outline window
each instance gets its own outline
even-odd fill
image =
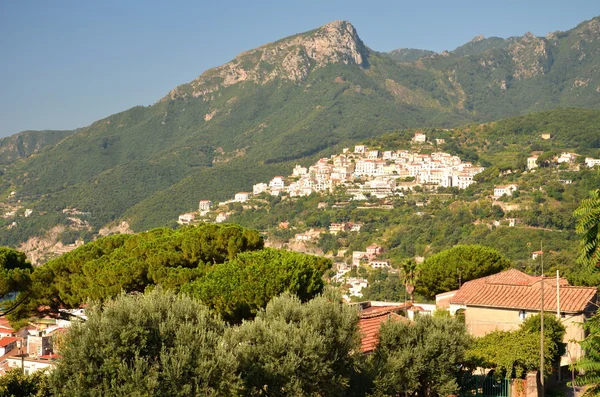
[[[525,320],[526,316],[526,311],[524,310],[520,310],[519,313],[519,317],[521,320]]]

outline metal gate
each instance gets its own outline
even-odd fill
[[[471,374],[463,376],[460,387],[460,397],[510,397],[510,384],[509,379],[501,378],[497,379],[492,376],[486,376],[470,375]]]

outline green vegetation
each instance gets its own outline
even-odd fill
[[[464,363],[465,354],[471,342],[471,338],[468,334],[464,324],[456,318],[433,316],[419,316],[413,325],[402,321],[389,321],[383,324],[380,331],[380,341],[372,359],[375,370],[374,389],[374,396],[396,396],[405,393],[420,396],[428,396],[432,395],[443,396],[456,393],[458,389],[457,380],[460,375],[460,364]]]
[[[243,319],[252,318],[260,309],[265,307],[272,297],[277,296],[286,291],[293,293],[303,301],[308,300],[323,290],[324,284],[322,277],[323,273],[331,267],[331,262],[327,259],[293,252],[270,249],[265,249],[260,251],[241,253],[234,259],[221,265],[217,266],[204,277],[191,282],[183,287],[183,291],[207,305],[228,321],[238,323]]]
[[[187,227],[176,231],[164,228],[138,234],[109,236],[87,244],[48,263],[35,269],[31,276],[31,285],[10,291],[22,291],[16,300],[23,301],[8,318],[17,325],[31,316],[61,315],[59,308],[76,308],[90,300],[104,301],[123,293],[140,293],[155,285],[176,291],[184,290],[207,304],[225,319],[234,322],[253,317],[259,309],[265,306],[271,298],[287,291],[294,292],[305,302],[323,290],[322,274],[332,265],[328,260],[297,253],[267,249],[263,250],[263,241],[258,233],[235,225],[207,225],[197,227]]]
[[[582,251],[579,260],[582,264],[595,268],[600,262],[600,188],[590,192],[591,197],[582,201],[580,206],[574,212],[574,216],[578,218],[576,229],[577,233],[582,235]]]
[[[78,130],[57,131],[53,130],[46,130],[42,131],[24,131],[6,138],[0,138],[0,164],[8,164],[36,153],[46,146],[55,145],[64,138],[76,133]],[[0,176],[2,172],[0,169]]]
[[[584,395],[586,397],[596,396],[600,391],[600,317],[597,313],[583,324],[587,334],[586,338],[580,342],[582,348],[585,349],[586,356],[573,365],[573,369],[585,373],[574,380],[574,384],[581,386],[588,386]]]
[[[495,370],[499,376],[513,378],[524,378],[527,372],[533,370],[538,370],[540,365],[540,315],[535,315],[530,317],[522,324],[520,329],[515,331],[495,331],[475,340],[473,347],[467,352],[468,359],[473,361],[474,365]],[[553,314],[546,314],[544,318],[545,329],[544,336],[544,354],[546,375],[552,373],[565,351],[563,340],[565,328]]]
[[[29,375],[25,375],[20,368],[14,368],[7,371],[0,379],[0,396],[5,397],[49,397],[52,395],[49,388],[49,382],[47,374],[43,371],[37,371]]]
[[[29,237],[43,234],[55,225],[70,223],[61,209],[76,208],[91,214],[86,218],[93,233],[106,224],[126,219],[136,231],[171,224],[178,214],[195,208],[199,199],[224,200],[237,192],[250,190],[251,185],[289,171],[296,162],[306,164],[340,149],[395,129],[433,127],[448,128],[471,122],[479,123],[559,107],[598,108],[596,89],[600,83],[594,70],[598,63],[596,19],[553,38],[511,39],[507,48],[491,39],[477,42],[476,46],[463,54],[458,49],[447,56],[433,56],[402,64],[357,44],[365,61],[364,65],[332,63],[322,67],[311,65],[305,78],[296,83],[281,77],[258,83],[249,80],[226,86],[214,70],[208,71],[196,82],[178,87],[179,96],[167,97],[150,107],[136,107],[99,121],[64,138],[44,134],[34,141],[41,142],[47,137],[47,145],[25,160],[7,163],[0,181],[0,192],[7,198],[10,191],[17,191],[16,197],[5,199],[5,204],[19,204],[33,209],[35,216],[16,218],[18,225],[1,234],[0,244],[15,246]],[[589,155],[598,155],[598,110],[565,109],[481,126],[481,134],[477,131],[479,124],[455,131],[442,131],[448,140],[447,147],[466,158],[503,169],[519,160],[526,150],[573,149]],[[279,52],[277,62],[259,64],[263,48],[243,54],[234,64],[264,76],[271,70],[284,71],[280,63],[286,54]],[[541,58],[531,56],[536,45],[543,45],[547,51]],[[537,138],[541,132],[553,133],[557,138],[547,142]],[[590,38],[585,47],[575,44],[582,34]],[[523,47],[517,58],[510,52],[511,46]],[[6,227],[16,219],[0,219],[0,227]],[[196,97],[203,89],[211,93]],[[298,37],[318,34],[318,30]]]
[[[581,241],[581,253],[578,259],[583,268],[582,276],[589,284],[598,285],[600,277],[598,266],[599,259],[599,253],[600,197],[600,189],[590,191],[591,197],[582,201],[581,205],[575,210],[575,215],[578,219],[577,230],[582,236]],[[597,313],[586,321],[583,325],[587,335],[580,343],[587,355],[572,366],[572,370],[578,370],[583,375],[574,380],[575,385],[588,386],[584,395],[588,397],[597,395],[600,391],[600,315]]]
[[[241,385],[235,373],[236,365],[235,357],[223,345],[222,340],[225,324],[210,314],[207,308],[192,299],[155,289],[153,292],[131,296],[121,295],[113,301],[106,302],[103,307],[94,304],[85,311],[89,319],[84,323],[75,323],[62,341],[61,359],[49,378],[54,395],[109,396],[125,395],[134,396],[159,395],[163,396],[238,395]]]
[[[206,395],[249,396],[271,395],[276,396],[307,395],[338,396],[348,395],[350,380],[356,374],[359,356],[356,352],[359,336],[357,332],[358,314],[354,308],[341,304],[333,297],[318,297],[304,304],[289,294],[275,299],[252,321],[231,327],[211,315],[206,307],[185,296],[177,296],[159,289],[135,296],[122,295],[102,306],[94,305],[88,309],[88,321],[73,326],[63,341],[62,358],[49,379],[53,395],[115,396],[120,395],[145,396],[149,395],[194,396]]]
[[[156,288],[143,294],[119,296],[102,304],[93,304],[87,309],[88,321],[74,324],[61,340],[61,358],[56,369],[48,376],[39,373],[30,377],[13,373],[5,384],[28,384],[32,394],[48,396],[56,395],[105,396],[129,395],[216,396],[315,396],[340,397],[393,396],[406,393],[418,396],[443,396],[457,391],[457,378],[471,340],[463,323],[448,317],[419,316],[414,324],[388,320],[382,327],[379,346],[373,355],[365,356],[359,352],[360,338],[358,327],[359,316],[355,307],[341,303],[338,296],[331,290],[304,303],[290,293],[275,298],[252,320],[236,325],[228,325],[211,314],[208,308],[186,296]],[[23,389],[17,396],[31,395]]]
[[[459,289],[459,278],[464,282],[497,273],[510,267],[510,262],[497,251],[488,247],[473,245],[458,245],[450,249],[440,252],[426,259],[418,268],[419,276],[416,290],[430,299],[434,299],[436,294]]]

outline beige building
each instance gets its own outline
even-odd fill
[[[9,356],[6,360],[8,369],[18,368],[22,368],[24,374],[29,375],[37,371],[47,369],[51,370],[55,368],[58,356],[54,355],[48,355],[35,358],[29,357],[17,357]]]
[[[583,351],[577,342],[586,336],[580,324],[596,311],[596,301],[597,289],[593,287],[570,286],[566,279],[550,277],[537,277],[528,275],[515,269],[511,269],[497,274],[467,282],[459,290],[440,294],[436,298],[438,306],[448,308],[453,315],[460,311],[464,312],[466,326],[471,334],[478,337],[497,330],[510,331],[518,329],[527,317],[540,312],[542,282],[544,287],[544,310],[557,315],[567,330],[563,341],[568,344],[567,352],[561,359],[561,365],[568,365],[583,356]]]

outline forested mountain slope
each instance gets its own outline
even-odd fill
[[[74,207],[89,214],[86,219],[92,231],[117,220],[127,219],[136,231],[166,224],[177,214],[195,206],[199,199],[221,200],[291,168],[297,162],[305,164],[342,147],[392,130],[427,126],[452,127],[473,121],[480,122],[563,106],[596,108],[600,103],[599,57],[600,21],[596,18],[566,32],[558,32],[541,39],[530,34],[514,39],[504,48],[492,46],[483,52],[471,51],[462,56],[450,53],[436,54],[410,62],[399,63],[365,46],[350,23],[336,21],[310,32],[295,35],[241,54],[229,63],[207,71],[190,83],[179,86],[151,107],[136,107],[96,122],[24,159],[13,161],[5,166],[0,184],[1,205],[15,211],[17,217],[26,208],[34,209],[32,216],[18,218],[17,226],[7,231],[0,243],[13,245],[54,224],[69,222],[61,210]],[[5,226],[17,221],[9,217],[2,220]]]

